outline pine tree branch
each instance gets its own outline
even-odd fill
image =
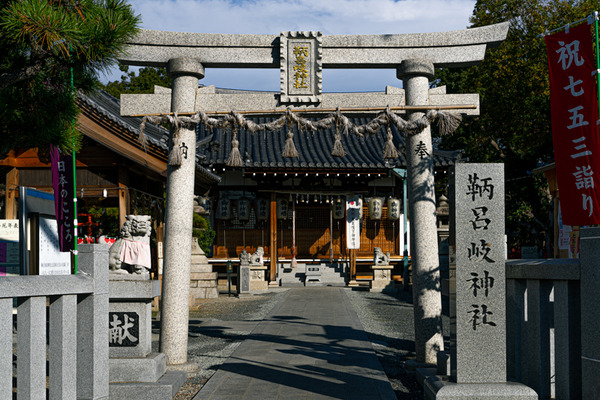
[[[35,76],[42,71],[43,67],[43,63],[41,61],[20,69],[7,71],[0,74],[0,90],[6,89],[8,87],[17,83],[30,79]]]

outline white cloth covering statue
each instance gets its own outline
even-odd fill
[[[151,267],[150,241],[151,229],[151,217],[146,215],[128,215],[121,229],[120,237],[116,241],[110,248],[109,253],[109,262],[110,272],[122,274],[135,274],[149,277],[149,271]]]
[[[256,266],[258,265],[262,266],[264,261],[263,259],[264,253],[264,251],[263,247],[258,247],[255,253],[253,253],[250,257],[250,265]]]

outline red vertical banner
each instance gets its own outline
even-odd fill
[[[600,197],[598,193],[600,186],[600,143],[598,122],[598,99],[595,79],[592,73],[595,69],[591,30],[589,24],[583,23],[567,30],[545,37],[549,67],[553,142],[562,217],[565,224],[576,226],[600,224]]]
[[[73,186],[73,158],[68,155],[64,155],[60,154],[59,149],[51,145],[50,153],[51,157],[51,165],[53,185],[55,200],[55,209],[58,229],[60,252],[64,252],[74,250],[75,246],[74,215]]]

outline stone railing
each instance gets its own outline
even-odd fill
[[[0,278],[0,399],[10,399],[17,390],[18,398],[43,399],[48,392],[48,399],[109,399],[108,309],[108,246],[101,244],[79,245],[79,275],[61,276],[13,276]],[[16,299],[16,326],[13,315],[13,299]],[[13,385],[13,375],[16,375],[16,388]]]
[[[510,260],[506,263],[507,339],[507,364],[508,379],[520,382],[532,388],[537,392],[540,399],[582,399],[580,296],[581,267],[579,260],[573,259],[527,260]]]

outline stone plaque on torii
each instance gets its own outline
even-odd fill
[[[165,67],[172,78],[172,89],[148,95],[121,95],[121,115],[129,116],[223,112],[265,110],[276,112],[288,109],[313,110],[372,111],[389,107],[396,113],[406,113],[409,122],[421,118],[427,109],[447,109],[466,115],[479,115],[479,100],[477,94],[446,94],[443,89],[428,89],[436,67],[462,67],[474,65],[482,61],[488,46],[497,46],[506,38],[508,22],[476,28],[442,33],[375,35],[323,35],[319,32],[283,32],[279,35],[253,35],[186,33],[141,30],[119,61],[127,65]],[[407,135],[406,152],[408,172],[409,212],[412,217],[411,226],[415,321],[415,343],[417,358],[420,362],[435,363],[437,351],[443,350],[436,222],[433,165],[431,154],[432,146],[430,128],[426,127],[419,134]],[[191,240],[193,191],[196,145],[195,128],[180,124],[171,135],[188,149],[178,166],[169,165],[167,172],[167,203],[165,233],[161,349],[170,365],[184,365],[187,361],[187,338],[190,267],[189,247]],[[206,68],[279,68],[281,72],[281,94],[266,93],[217,94],[213,87],[198,88],[198,80],[204,77]],[[350,69],[357,68],[396,69],[398,78],[403,81],[403,89],[388,87],[384,93],[321,93],[323,68]]]

